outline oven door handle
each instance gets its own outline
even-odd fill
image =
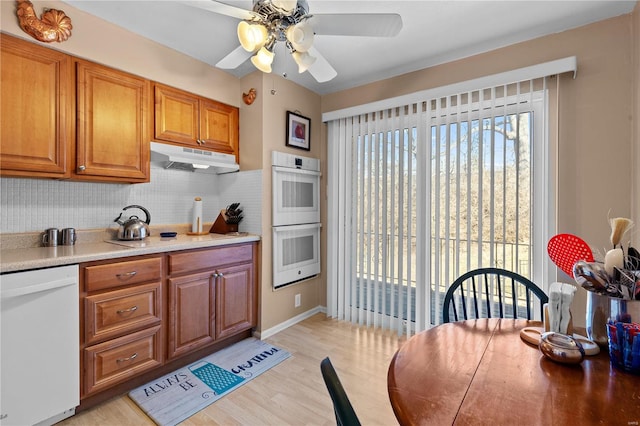
[[[286,173],[303,174],[313,176],[321,176],[321,172],[317,171],[309,170],[294,168],[278,166],[272,166],[274,171],[282,172]]]
[[[289,232],[301,230],[320,228],[322,227],[322,223],[311,223],[309,224],[290,225],[286,225],[272,226],[272,227],[275,232]]]

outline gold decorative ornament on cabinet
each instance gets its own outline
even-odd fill
[[[70,19],[62,10],[52,9],[45,9],[40,20],[36,14],[33,5],[29,0],[17,0],[17,8],[16,12],[19,22],[21,28],[28,34],[39,41],[49,43],[54,41],[59,42],[66,41],[71,35],[72,24]]]

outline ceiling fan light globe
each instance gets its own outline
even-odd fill
[[[256,68],[265,73],[271,73],[272,70],[271,65],[273,61],[274,57],[274,53],[268,50],[263,46],[251,59],[251,61]]]
[[[238,38],[242,47],[249,52],[253,52],[261,48],[266,42],[268,33],[266,27],[260,24],[251,24],[245,21],[242,21],[238,24],[237,31]]]
[[[274,7],[280,11],[281,11],[287,16],[292,14],[295,10],[297,6],[297,0],[272,0],[271,2]]]
[[[310,49],[313,44],[314,38],[314,32],[312,27],[308,23],[304,22],[300,22],[287,28],[286,33],[287,40],[289,41],[296,51],[301,52],[305,52]]]
[[[302,73],[308,70],[316,61],[316,57],[312,56],[306,52],[296,52],[298,51],[292,53],[292,57],[298,66],[298,73]]]

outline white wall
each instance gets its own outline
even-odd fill
[[[175,170],[167,170],[151,164],[151,182],[142,184],[92,183],[20,178],[0,178],[0,233],[36,232],[51,227],[63,228],[72,227],[79,229],[99,229],[118,226],[113,223],[123,207],[133,204],[142,205],[150,211],[152,225],[183,224],[191,222],[191,211],[194,198],[199,195],[203,200],[204,222],[213,222],[221,209],[233,202],[240,202],[245,218],[239,225],[239,231],[261,234],[262,207],[261,202],[262,173],[258,170],[221,175],[198,174]],[[125,212],[126,217],[135,214],[143,218],[144,212],[132,209]]]

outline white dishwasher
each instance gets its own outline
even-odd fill
[[[79,365],[79,290],[78,265],[65,266],[0,275],[0,425],[32,425],[37,424],[50,425],[74,414],[79,402],[80,390]]]

